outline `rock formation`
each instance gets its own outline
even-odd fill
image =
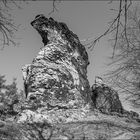
[[[111,114],[109,113],[113,112],[117,112],[122,114],[123,110],[122,104],[121,103],[119,99],[118,93],[114,90],[109,87],[105,84],[104,83],[102,79],[101,81],[101,78],[96,77],[95,82],[95,83],[92,87],[92,96],[91,96],[95,107],[101,111],[103,113]]]
[[[135,118],[135,119],[139,118],[139,114],[133,111],[130,111],[130,112],[124,109],[118,95],[117,91],[116,91],[110,87],[106,84],[104,82],[102,78],[100,77],[96,77],[95,80],[95,84],[93,84],[92,88],[91,86],[92,93],[91,97],[95,108],[102,112],[103,113],[112,115],[117,114],[115,115],[123,116],[131,118]]]
[[[41,105],[48,105],[49,110],[49,106],[56,107],[56,106],[60,107],[69,108],[80,108],[86,104],[90,99],[89,95],[90,93],[89,83],[87,79],[87,66],[89,62],[87,53],[84,47],[80,42],[77,36],[71,31],[70,31],[65,23],[57,22],[51,18],[47,19],[43,15],[39,15],[31,24],[39,33],[41,35],[44,46],[39,52],[30,65],[26,65],[23,69],[24,76],[25,82],[25,88],[26,94],[30,100],[43,101],[42,103],[40,102]]]
[[[99,94],[104,97],[96,98],[95,102],[93,102],[94,99],[91,93],[90,87],[87,78],[87,66],[89,63],[88,56],[86,50],[79,40],[77,36],[73,32],[69,30],[66,24],[61,22],[58,22],[51,18],[47,18],[42,15],[38,15],[35,19],[31,24],[38,32],[41,35],[44,46],[40,50],[36,57],[34,58],[32,63],[23,67],[24,87],[25,87],[26,101],[23,103],[21,111],[15,118],[14,122],[8,122],[0,121],[0,139],[3,140],[68,140],[119,140],[125,139],[129,140],[132,139],[139,140],[140,134],[140,124],[134,120],[126,117],[111,116],[110,114],[104,114],[100,112],[100,105],[101,104],[97,102],[98,98],[101,103],[106,98],[103,94]],[[110,101],[104,106],[109,112],[113,110],[113,108],[110,104]],[[119,101],[118,96],[115,96],[120,105],[116,110],[116,105],[114,110],[118,113],[121,109],[121,104]],[[115,105],[117,102],[113,99],[112,104]]]
[[[32,63],[27,65],[23,67],[23,73],[25,92],[28,102],[28,108],[32,108],[32,111],[30,110],[26,111],[28,117],[26,117],[25,113],[20,121],[26,118],[32,117],[35,121],[36,115],[42,120],[46,119],[47,115],[50,120],[50,123],[62,121],[66,122],[73,117],[71,115],[66,115],[65,113],[73,114],[71,110],[75,108],[78,113],[74,113],[74,117],[76,114],[77,118],[83,115],[81,110],[89,111],[89,108],[92,108],[91,103],[92,105],[91,96],[90,98],[91,93],[89,83],[87,77],[87,67],[89,63],[88,55],[84,46],[80,42],[77,36],[73,32],[69,30],[66,24],[61,22],[58,22],[51,18],[47,18],[42,15],[38,15],[35,19],[31,24],[38,32],[41,35],[44,46],[40,50],[36,57],[33,59]],[[50,117],[53,116],[46,111],[52,111],[55,117]],[[34,111],[39,111],[38,116]],[[65,108],[65,112],[61,111]]]

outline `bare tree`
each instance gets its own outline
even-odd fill
[[[17,27],[15,26],[13,21],[9,12],[10,8],[8,4],[8,3],[12,3],[17,6],[15,2],[12,0],[8,2],[7,0],[1,0],[0,3],[0,48],[3,49],[4,47],[4,46],[8,45],[6,46],[10,45],[11,42],[14,46],[16,44],[14,40],[13,39],[14,35],[14,31],[18,30],[17,29]]]
[[[12,10],[12,8],[16,8],[21,9],[21,5],[20,7],[21,2],[28,3],[28,1],[26,0],[17,1],[15,0],[0,0],[0,49],[3,49],[5,46],[14,45],[14,46],[17,45],[17,44],[14,37],[15,33],[18,29],[18,27],[19,26],[15,25],[12,15],[10,14],[10,10]],[[36,0],[31,0],[34,1]]]
[[[113,58],[115,54],[115,50],[117,45],[118,40],[118,36],[122,30],[119,29],[123,26],[123,32],[125,33],[124,35],[127,41],[126,26],[127,28],[127,17],[128,11],[130,7],[132,4],[132,0],[120,0],[118,1],[119,5],[119,8],[117,9],[109,9],[116,12],[117,10],[117,13],[116,18],[115,16],[111,22],[109,22],[108,27],[101,35],[94,38],[92,37],[88,38],[84,40],[83,39],[83,43],[90,49],[93,49],[97,42],[98,42],[104,37],[108,35],[113,32],[115,32],[115,40],[113,46],[113,51],[112,56]],[[110,4],[113,3],[113,0],[112,0],[108,3]],[[129,44],[128,45],[129,47]]]
[[[118,13],[114,19],[109,23],[109,27],[106,29],[104,33],[99,36],[95,38],[91,37],[84,40],[83,43],[84,44],[90,49],[91,48],[93,49],[96,43],[100,41],[100,39],[109,34],[113,32],[114,31],[116,32],[114,45],[113,52],[113,57],[114,55],[116,46],[118,38],[119,30],[120,26],[124,26],[125,38],[127,39],[126,29],[127,23],[127,12],[132,3],[132,0],[119,0],[119,8],[117,9],[111,9],[116,11],[118,11]],[[9,8],[8,3],[9,1],[5,0],[1,0],[0,3],[1,3],[0,10],[0,30],[1,36],[0,41],[3,43],[1,44],[2,46],[9,45],[11,43],[15,45],[15,42],[13,40],[14,31],[18,30],[17,29],[15,25],[14,25],[12,20],[9,15],[7,18],[8,13],[7,15],[3,14],[7,12]],[[57,4],[61,2],[61,0],[52,0],[52,11],[47,15],[51,15],[53,12],[58,11],[57,6]],[[17,7],[21,7],[13,0],[10,1],[10,2],[14,3]],[[112,0],[108,3],[113,3],[113,0]],[[27,0],[22,0],[25,1]]]
[[[126,93],[130,95],[125,99],[128,99],[132,101],[134,105],[140,107],[140,7],[136,7],[132,10],[127,12],[127,25],[126,27],[122,26],[119,29],[119,33],[117,37],[118,41],[116,44],[116,53],[110,64],[111,66],[115,66],[113,70],[109,72],[106,76],[108,77],[110,83],[113,85],[118,87],[120,91]],[[117,41],[113,39],[112,42],[116,42]]]

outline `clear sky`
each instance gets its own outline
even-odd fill
[[[5,75],[8,82],[11,82],[14,77],[18,78],[17,79],[18,86],[21,90],[23,88],[23,84],[21,68],[23,65],[31,63],[33,59],[37,54],[39,50],[39,48],[43,46],[40,36],[35,29],[34,30],[30,24],[37,14],[43,14],[47,17],[51,16],[55,19],[59,21],[65,22],[71,30],[77,34],[81,40],[85,39],[89,37],[93,37],[94,38],[103,33],[108,26],[108,22],[113,18],[112,14],[110,10],[111,5],[108,4],[108,1],[63,1],[57,4],[57,7],[59,11],[55,12],[48,16],[52,9],[52,1],[28,1],[28,4],[22,3],[20,5],[22,9],[10,6],[14,9],[10,11],[12,15],[16,24],[20,24],[18,31],[16,33],[17,41],[21,44],[17,47],[7,47],[2,51],[0,51],[0,74]],[[94,81],[95,74],[100,76],[105,73],[106,68],[105,64],[109,61],[107,57],[111,55],[112,50],[108,42],[108,38],[104,38],[98,43],[93,51],[87,49],[89,57],[90,64],[88,67],[88,78],[91,86]],[[18,0],[16,4],[19,4]],[[115,4],[118,5],[118,2]]]

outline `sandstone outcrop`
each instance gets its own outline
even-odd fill
[[[91,86],[92,93],[91,97],[95,108],[102,112],[103,113],[111,115],[119,115],[121,117],[125,116],[126,117],[134,119],[139,119],[139,114],[133,111],[128,111],[124,109],[120,100],[117,91],[116,91],[110,87],[106,84],[104,82],[102,78],[100,77],[96,77],[95,80],[95,84],[93,84],[92,88]]]
[[[125,117],[114,116],[109,114],[104,114],[100,112],[100,104],[97,103],[97,99],[93,103],[93,98],[87,77],[87,67],[89,63],[88,56],[86,50],[79,40],[77,36],[73,32],[69,30],[66,24],[61,22],[58,22],[51,18],[47,18],[42,15],[38,15],[35,19],[31,24],[39,33],[41,35],[44,46],[40,50],[36,57],[34,58],[32,63],[23,67],[24,87],[25,87],[26,101],[22,105],[22,109],[18,114],[13,122],[8,122],[0,121],[0,139],[3,140],[68,140],[120,140],[124,139],[128,140],[132,139],[139,140],[140,136],[140,124],[136,121],[132,119]],[[118,96],[114,93],[120,106],[116,109],[115,106],[115,112],[120,112],[121,108],[121,102],[119,102]],[[108,105],[111,102],[108,102],[105,106],[110,113],[114,106]],[[104,101],[104,95],[103,98],[99,98],[100,103]],[[112,104],[116,104],[116,100],[112,100]]]
[[[25,89],[27,97],[31,100],[37,101],[41,105],[48,105],[48,109],[50,107],[71,108],[80,108],[89,102],[90,98],[90,89],[89,83],[87,79],[87,66],[89,62],[87,53],[84,47],[80,42],[77,36],[71,31],[70,31],[65,23],[57,22],[51,18],[48,19],[41,15],[39,15],[31,24],[39,33],[41,35],[44,46],[39,52],[30,65],[26,65],[23,69],[24,76],[25,82]]]

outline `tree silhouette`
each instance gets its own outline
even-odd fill
[[[127,23],[126,31],[124,31],[123,25],[120,29],[121,31],[118,35],[118,41],[116,44],[116,54],[110,64],[111,66],[115,66],[114,69],[107,74],[109,81],[111,84],[117,86],[120,90],[122,92],[129,94],[129,95],[130,96],[125,99],[130,99],[134,104],[135,105],[140,107],[140,8],[138,7],[136,7],[132,9],[134,10],[129,11],[131,10],[128,11],[127,20],[128,20]],[[126,33],[127,39],[125,36]],[[115,41],[113,40],[112,40],[113,42]]]
[[[9,46],[12,42],[13,45],[17,45],[16,44],[13,38],[14,38],[14,31],[18,30],[17,29],[17,27],[15,26],[9,11],[10,9],[9,5],[7,4],[12,2],[15,6],[17,4],[12,0],[13,1],[1,0],[0,3],[0,46],[2,46],[1,48],[2,50],[5,46]]]
[[[4,74],[3,76],[0,76],[0,119],[4,120],[13,116],[17,114],[18,112],[17,113],[14,109],[14,105],[18,103],[19,102],[19,98],[17,88],[16,79],[13,79],[13,80],[12,84],[7,85],[6,82]]]

